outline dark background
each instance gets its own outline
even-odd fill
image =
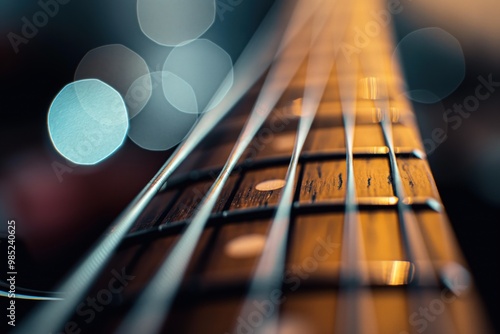
[[[169,50],[150,41],[139,31],[135,14],[135,0],[114,1],[74,0],[59,7],[59,12],[25,45],[19,45],[19,53],[15,53],[7,37],[8,32],[20,33],[23,17],[30,19],[40,8],[36,1],[1,1],[0,6],[0,194],[0,217],[3,221],[14,218],[19,222],[18,239],[27,248],[17,256],[25,254],[24,271],[51,263],[52,274],[37,278],[40,287],[49,287],[82,253],[152,176],[170,152],[147,152],[128,142],[118,153],[98,167],[78,167],[65,174],[63,182],[59,182],[50,165],[55,161],[65,163],[52,149],[46,130],[46,115],[52,100],[62,87],[71,82],[78,63],[89,50],[102,45],[120,43],[139,53],[153,69],[164,60]],[[448,130],[448,139],[428,157],[444,203],[461,247],[468,262],[482,297],[493,320],[499,329],[497,301],[499,297],[498,279],[499,267],[497,228],[500,211],[500,92],[495,92],[456,130]],[[214,25],[205,36],[221,46],[236,59],[271,1],[246,1],[217,17]],[[478,83],[477,76],[493,74],[493,79],[500,82],[500,65],[493,57],[485,57],[480,46],[464,48],[467,76],[454,93],[441,101],[437,109],[448,108],[473,93]],[[429,114],[436,106],[416,103],[415,107],[424,139],[433,128],[442,124],[441,114]],[[396,19],[398,39],[411,31],[426,26],[440,26],[439,20],[429,21],[407,18],[413,16],[410,9]]]

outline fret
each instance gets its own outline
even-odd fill
[[[295,211],[296,218],[291,231],[290,244],[286,272],[304,274],[304,265],[318,268],[306,273],[313,283],[321,279],[337,286],[341,261],[340,254],[340,246],[345,242],[342,237],[344,210],[338,212],[312,214]],[[203,237],[204,241],[200,242],[190,263],[190,268],[185,279],[186,283],[195,280],[210,289],[210,285],[219,285],[228,284],[228,278],[234,275],[236,280],[248,281],[256,256],[251,256],[242,260],[244,275],[237,275],[236,259],[228,259],[225,249],[229,242],[247,234],[265,234],[269,225],[269,219],[256,219],[249,221],[243,219],[239,221],[230,220],[226,223],[209,225]],[[366,257],[369,265],[371,279],[362,284],[369,286],[388,286],[390,282],[383,274],[381,265],[383,261],[404,261],[405,257],[399,232],[396,206],[388,211],[360,209],[359,213]],[[173,245],[178,233],[166,236],[155,232],[147,243],[137,239],[132,248],[127,248],[119,252],[114,263],[127,266],[127,272],[138,276],[138,283],[130,282],[138,287],[153,274],[160,263],[161,258],[149,258],[148,253],[163,253]],[[441,225],[437,224],[435,219],[439,214],[423,207],[416,211],[417,222],[422,227],[424,240],[430,251],[430,259],[438,272],[451,263],[462,262],[462,260],[453,256],[453,244],[446,240],[446,234]],[[319,253],[316,265],[309,258]],[[133,296],[137,289],[126,290]],[[142,254],[135,260],[129,259],[138,254]],[[326,249],[332,251],[327,257]],[[210,246],[206,246],[211,237]],[[138,252],[137,248],[146,248]],[[436,234],[425,232],[438,232]]]
[[[318,109],[315,124],[324,124],[325,121],[331,123],[327,125],[335,125],[342,126],[342,115],[339,97],[335,95],[335,98],[324,96],[322,103]],[[379,123],[381,119],[381,111],[375,108],[372,101],[359,98],[356,101],[356,125]],[[415,127],[415,116],[410,112],[411,108],[407,101],[399,99],[389,99],[391,119],[394,123],[406,124]],[[336,91],[338,86],[339,85],[329,87],[330,90]],[[348,80],[349,76],[345,78],[340,78],[337,80]],[[358,82],[362,82],[361,78]]]
[[[286,117],[282,112],[276,111],[274,119],[265,123],[244,154],[242,160],[249,159],[253,161],[269,157],[290,156],[295,132],[291,130],[296,124],[296,119]],[[310,153],[327,152],[334,150],[344,150],[343,127],[331,125],[340,125],[339,120],[335,123],[329,124],[327,120],[317,118],[323,127],[313,126],[304,148],[304,152]],[[212,168],[221,167],[224,163],[232,148],[233,144],[229,142],[225,143],[214,143],[208,146],[201,147],[188,157],[187,161],[181,167],[191,170],[206,170]],[[357,123],[363,123],[356,126],[354,147],[355,153],[364,148],[377,146],[381,148],[385,146],[380,128],[373,120],[375,113],[371,111],[361,120],[358,116]],[[414,129],[401,124],[394,124],[394,139],[397,151],[410,151],[414,149],[422,150],[422,146],[415,135]],[[222,137],[230,140],[231,136],[223,135]],[[368,123],[364,124],[369,119]]]
[[[270,218],[274,212],[275,206],[265,207],[227,211],[222,213],[212,214],[207,222],[207,226],[218,226],[228,224],[236,223],[247,220],[249,215],[255,219]],[[140,242],[148,242],[148,240],[155,239],[164,235],[176,235],[184,228],[189,221],[182,221],[178,222],[171,222],[155,227],[133,233],[127,236],[125,244]],[[329,213],[342,212],[345,208],[344,198],[339,198],[321,202],[319,201],[312,203],[305,203],[294,202],[292,215],[301,215],[313,213]],[[395,196],[389,197],[357,197],[357,203],[361,211],[366,210],[370,212],[374,210],[391,210],[396,208],[398,200]],[[408,204],[416,213],[427,210],[434,212],[441,212],[441,206],[435,199],[423,197],[418,197],[414,198],[408,198]]]
[[[339,152],[337,159],[328,161],[308,162],[304,164],[304,172],[300,188],[300,197],[299,201],[301,204],[331,202],[339,199],[341,204],[345,195],[346,167],[345,162],[342,158],[346,154]],[[382,200],[384,198],[392,198],[394,194],[390,180],[390,172],[386,157],[384,155],[369,157],[365,155],[354,159],[354,167],[356,171],[356,191],[361,202]],[[286,166],[281,167],[250,169],[245,175],[242,182],[237,190],[227,212],[246,208],[271,207],[276,205],[280,191],[261,192],[254,188],[257,184],[266,180],[279,179],[284,179],[286,172]],[[404,186],[408,196],[406,201],[421,203],[431,199],[436,201],[439,197],[433,184],[427,164],[419,159],[398,156],[399,164]],[[183,196],[176,201],[175,207],[160,221],[166,223],[185,220],[189,218],[190,212],[203,197],[211,184],[210,177],[207,181],[192,184],[182,191]],[[221,212],[236,182],[236,177],[232,176],[229,180],[217,202],[214,213]],[[134,231],[152,227],[144,222],[144,227],[135,226]],[[161,208],[161,198],[155,198],[157,207]],[[144,214],[151,215],[154,209],[148,208]],[[143,222],[140,218],[137,222]],[[174,195],[170,194],[169,198]]]
[[[266,130],[263,135],[253,140],[244,154],[240,162],[246,161],[259,162],[269,158],[286,157],[291,153],[295,132],[289,131],[278,132],[274,133]],[[330,128],[318,128],[312,129],[305,145],[303,157],[307,156],[308,160],[313,159],[315,155],[323,152],[326,154],[336,152],[340,157],[345,150],[343,135],[343,128],[337,126]],[[222,166],[233,145],[228,143],[197,150],[188,160],[185,166],[193,166],[192,171],[197,171],[215,169]],[[365,152],[370,153],[370,148],[377,147],[383,152],[385,145],[380,128],[376,123],[369,125],[357,125],[355,133],[354,150],[355,155]],[[394,124],[394,131],[395,153],[410,154],[414,150],[422,152],[422,147],[417,140],[413,129],[399,124]]]

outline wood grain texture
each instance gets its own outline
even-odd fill
[[[267,191],[260,191],[255,188],[259,183],[275,179],[284,180],[287,172],[287,167],[276,167],[272,168],[260,169],[252,171],[245,174],[241,183],[237,190],[230,207],[232,210],[237,209],[265,207],[276,205],[280,197],[281,191],[282,189]]]
[[[336,161],[320,162],[312,162],[305,165],[300,192],[300,203],[307,203],[322,202],[334,199],[339,200],[344,200],[346,188],[345,182],[346,178],[346,164],[344,160],[334,160]]]
[[[180,191],[176,190],[172,190],[165,192],[161,193],[154,197],[145,210],[141,214],[131,230],[131,232],[146,230],[161,223],[164,216],[165,216],[178,195]]]
[[[163,221],[163,223],[168,223],[182,221],[191,218],[196,208],[204,198],[214,181],[204,181],[202,182],[197,182],[182,189],[180,197],[177,200],[173,208],[169,212]],[[225,185],[212,211],[213,213],[221,212],[229,199],[237,180],[237,176],[231,176]]]

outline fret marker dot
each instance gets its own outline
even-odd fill
[[[47,124],[50,138],[56,150],[64,157],[75,164],[84,165],[93,165],[105,159],[115,152],[124,142],[129,124],[126,105],[120,93],[106,83],[96,79],[85,79],[68,84],[57,95],[50,106],[47,118]]]
[[[284,187],[286,183],[286,181],[281,179],[271,179],[273,180],[269,180],[261,182],[255,186],[255,189],[259,191],[271,191],[280,189]]]
[[[232,240],[226,245],[225,250],[225,254],[232,258],[244,258],[253,257],[259,255],[262,251],[265,245],[266,236],[259,234],[251,234],[238,237]]]

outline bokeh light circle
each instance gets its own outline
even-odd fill
[[[199,39],[189,43],[175,48],[171,51],[166,60],[163,67],[165,74],[163,77],[163,88],[166,99],[174,106],[181,111],[188,113],[199,113],[214,108],[224,97],[232,86],[234,78],[233,67],[231,57],[221,48],[217,44],[205,39]]]
[[[128,108],[129,118],[133,117],[139,113],[147,102],[151,95],[151,79],[149,75],[150,71],[144,59],[135,52],[121,44],[110,44],[90,50],[81,60],[75,72],[75,81],[94,78],[102,81],[114,87],[123,97]],[[130,91],[133,84],[138,85],[138,78],[141,78],[140,85],[144,87],[142,95],[132,94],[126,94]]]
[[[163,92],[162,83],[162,77],[167,73],[161,72],[151,72],[152,84],[152,96],[142,111],[130,121],[130,126],[128,134],[129,138],[135,143],[142,148],[154,151],[161,151],[170,149],[181,142],[189,132],[197,119],[197,115],[183,112],[179,110],[167,101]]]
[[[392,61],[394,66],[398,66],[402,64],[406,80],[407,90],[406,88],[407,97],[414,101],[425,103],[434,103],[448,96],[456,90],[463,80],[465,76],[465,60],[462,48],[458,40],[452,35],[443,29],[436,27],[430,27],[417,30],[406,35],[398,44],[393,55]]]
[[[197,38],[207,31],[215,21],[216,7],[216,0],[137,0],[137,15],[140,27],[143,33],[149,38],[160,45],[169,46],[175,46]]]
[[[128,118],[126,106],[120,94],[113,88],[107,84],[97,79],[87,79],[74,82],[65,86],[54,99],[50,107],[47,120],[50,139],[58,152],[69,161],[81,165],[93,165],[108,157],[120,147],[126,137],[128,126]]]

